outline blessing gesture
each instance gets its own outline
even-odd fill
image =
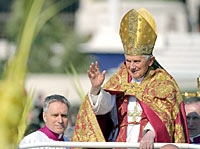
[[[106,70],[105,70],[101,73],[100,71],[98,62],[96,60],[95,64],[96,62],[96,67],[94,63],[91,64],[89,69],[88,72],[88,76],[90,80],[92,86],[91,89],[90,93],[96,95],[98,94],[101,88],[101,86],[103,83],[105,79]]]

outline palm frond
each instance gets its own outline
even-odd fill
[[[23,30],[19,41],[17,47],[17,51],[13,58],[9,61],[6,68],[2,78],[0,82],[0,99],[1,111],[0,118],[1,116],[0,123],[0,148],[6,149],[9,148],[16,148],[16,146],[18,135],[18,127],[26,128],[19,126],[24,107],[26,107],[26,113],[31,105],[29,104],[24,104],[25,102],[29,103],[26,98],[25,87],[24,88],[26,74],[27,64],[30,49],[33,39],[33,37],[38,19],[44,2],[44,0],[37,1],[31,0],[27,4],[30,9],[29,10],[25,21]]]
[[[71,62],[70,64],[71,72],[70,70],[66,70],[67,75],[71,78],[72,79],[70,79],[73,85],[73,86],[80,98],[81,99],[83,100],[85,95],[82,85],[81,85],[79,77],[77,72],[75,68]],[[74,77],[72,77],[73,74]],[[74,78],[75,76],[75,80]]]

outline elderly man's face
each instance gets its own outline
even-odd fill
[[[126,63],[129,74],[136,79],[139,79],[144,76],[146,72],[147,72],[149,67],[153,64],[155,58],[152,55],[151,57],[147,59],[146,57],[142,56],[141,56],[125,55]]]
[[[188,128],[190,137],[196,136],[196,135],[200,134],[200,102],[196,103],[185,104],[186,115],[187,117]]]
[[[66,129],[68,125],[68,120],[69,116],[68,109],[66,105],[67,104],[65,104],[61,102],[56,101],[51,103],[50,102],[47,113],[43,112],[43,118],[47,127],[52,131],[57,134],[63,134]]]

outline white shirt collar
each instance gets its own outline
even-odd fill
[[[138,79],[134,79],[136,78],[132,77],[132,81],[133,80],[138,84],[140,84],[142,80],[144,77],[144,76]]]

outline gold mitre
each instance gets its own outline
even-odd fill
[[[128,55],[152,55],[152,53],[155,43],[157,37],[156,26],[155,22],[152,16],[145,8],[142,8],[137,11],[133,9],[126,13],[121,22],[120,27],[120,35],[123,45],[124,49],[124,53]]]

